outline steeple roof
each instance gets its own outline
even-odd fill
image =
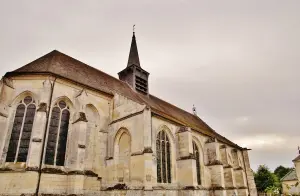
[[[130,65],[135,65],[139,67],[140,67],[140,64],[138,52],[136,41],[135,34],[135,32],[133,32],[132,40],[130,49],[130,53],[129,55],[127,67],[132,66]]]

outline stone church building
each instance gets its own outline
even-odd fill
[[[253,196],[257,195],[252,171],[249,164],[248,149],[240,147],[216,132],[198,117],[152,95],[148,84],[149,74],[140,64],[135,35],[133,34],[128,63],[124,70],[120,71],[118,79],[55,50],[16,70],[5,74],[0,82],[0,195],[42,195],[46,196],[63,195],[86,195],[115,196],[119,195],[172,196]]]

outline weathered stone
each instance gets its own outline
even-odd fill
[[[7,77],[3,77],[2,80],[3,80],[3,84],[4,84],[9,87],[13,89],[14,89],[13,80],[12,79]]]
[[[194,195],[209,196],[207,195],[223,196],[235,194],[244,195],[249,192],[251,196],[255,196],[256,190],[247,152],[211,129],[197,117],[181,110],[151,95],[144,91],[144,95],[138,94],[139,90],[132,84],[133,90],[125,83],[109,76],[56,51],[22,68],[23,72],[14,72],[7,74],[0,84],[0,125],[2,129],[0,133],[0,195],[34,195],[38,189],[38,195],[50,196],[101,195],[107,196],[120,195],[146,195],[189,196]],[[15,114],[22,116],[15,110],[26,96],[30,96],[35,99],[31,104],[38,109],[25,124],[25,129],[32,129],[31,135],[25,130],[25,137],[21,136],[23,123],[22,119],[14,125]],[[11,160],[7,158],[8,151],[17,148],[20,136],[24,139],[20,142],[28,151],[27,157],[21,162],[15,162],[15,155]],[[132,79],[135,85],[143,81],[134,77],[142,75],[144,70],[135,69],[130,65],[123,74],[127,71],[136,74],[126,78],[127,82]],[[16,137],[13,147],[8,148],[11,137]],[[44,72],[27,72],[28,66],[33,69]]]
[[[37,110],[39,112],[47,112],[47,104],[45,103],[40,103]]]
[[[111,187],[109,187],[105,190],[111,191],[109,190],[127,190],[128,188],[126,184],[117,184]]]
[[[77,116],[74,117],[76,118],[75,121],[72,123],[74,124],[81,121],[85,122],[89,122],[88,121],[84,112],[79,112]]]
[[[41,142],[43,140],[40,138],[32,138],[32,142]]]

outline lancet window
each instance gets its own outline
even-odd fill
[[[11,135],[7,154],[6,158],[6,162],[26,162],[27,158],[30,141],[33,123],[35,115],[36,109],[36,107],[34,99],[30,96],[26,96],[23,100],[20,101],[17,107],[14,119],[12,131]]]
[[[66,149],[67,140],[69,124],[69,120],[70,116],[69,107],[66,103],[65,101],[60,101],[56,103],[52,109],[49,126],[48,129],[48,133],[46,149],[45,158],[45,164],[61,166],[64,166]]]
[[[170,141],[165,131],[160,131],[157,136],[156,142],[157,160],[157,182],[160,183],[171,183],[171,150]]]

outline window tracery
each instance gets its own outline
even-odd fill
[[[158,134],[156,141],[157,161],[157,182],[160,183],[171,183],[171,155],[170,142],[168,137],[165,131],[160,131]]]
[[[67,105],[65,101],[59,101],[53,106],[51,114],[49,126],[48,131],[48,135],[46,149],[45,160],[45,164],[61,166],[64,166],[67,140],[68,131],[70,114],[69,110],[69,106]]]
[[[32,129],[34,119],[36,110],[35,100],[30,96],[26,96],[23,100],[20,101],[17,107],[14,119],[12,131],[6,158],[6,162],[26,162],[29,148]]]

